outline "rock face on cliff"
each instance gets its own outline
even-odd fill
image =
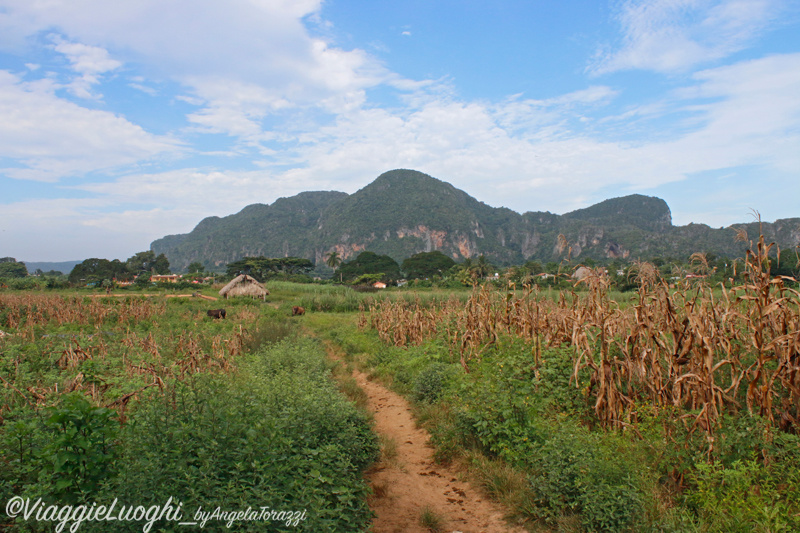
[[[151,248],[156,253],[165,253],[174,269],[181,270],[196,260],[214,271],[244,256],[303,257],[320,264],[330,252],[337,251],[345,261],[365,250],[388,255],[399,261],[419,252],[439,250],[457,260],[483,254],[496,264],[512,264],[534,259],[545,262],[558,261],[568,256],[574,259],[685,257],[697,251],[710,252],[720,255],[741,256],[746,246],[734,241],[734,229],[712,229],[705,225],[673,226],[669,207],[662,199],[640,195],[610,199],[589,207],[559,216],[548,212],[528,212],[520,214],[505,208],[490,207],[447,183],[414,170],[394,170],[383,174],[370,184],[351,195],[340,192],[305,192],[290,198],[280,198],[270,205],[254,204],[231,216],[205,218],[188,234],[167,236],[152,243]],[[764,225],[765,234],[784,248],[800,245],[800,219],[788,219]],[[757,224],[741,224],[752,237],[758,234]]]

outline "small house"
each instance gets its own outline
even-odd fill
[[[166,275],[153,274],[150,278],[150,282],[166,282],[175,283],[180,280],[181,276],[176,274]]]

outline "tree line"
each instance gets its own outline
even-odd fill
[[[416,286],[432,286],[451,287],[470,286],[488,279],[517,284],[535,284],[547,286],[566,286],[575,282],[570,276],[580,266],[602,269],[609,277],[614,288],[624,291],[635,287],[636,261],[612,260],[601,264],[590,259],[580,261],[573,259],[544,263],[532,260],[520,265],[496,266],[484,255],[458,262],[439,251],[417,253],[399,263],[390,256],[365,251],[345,262],[338,251],[332,251],[325,258],[325,265],[333,271],[333,281],[355,285],[371,285],[379,281],[393,286],[404,280]],[[152,250],[135,254],[126,261],[90,258],[75,266],[65,280],[72,285],[109,286],[116,282],[134,281],[138,284],[149,284],[151,274],[170,274],[170,264],[165,254],[156,255]],[[225,274],[229,279],[241,274],[248,274],[262,282],[275,279],[303,282],[311,282],[317,267],[310,259],[294,257],[269,258],[264,256],[248,256],[227,264]],[[654,258],[649,261],[664,279],[680,279],[688,277],[703,277],[714,283],[737,279],[741,273],[741,267],[737,273],[737,260],[698,253],[685,260],[666,258]],[[0,258],[0,279],[7,280],[29,276],[26,265],[10,257]],[[797,278],[798,262],[785,260],[772,263],[771,274]],[[209,275],[200,262],[192,262],[187,270],[196,277]],[[50,283],[52,277],[62,275],[58,272],[44,273],[37,271],[37,275],[47,277],[47,288],[61,285]]]
[[[148,281],[151,274],[170,274],[170,265],[167,257],[163,254],[156,256],[153,251],[144,251],[135,254],[124,262],[117,259],[111,260],[99,258],[93,258],[87,259],[75,266],[68,276],[70,284],[106,284],[114,280],[124,282],[136,280],[141,281]]]

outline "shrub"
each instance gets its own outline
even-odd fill
[[[58,500],[73,503],[84,500],[98,491],[102,483],[110,479],[115,475],[116,445],[115,441],[119,426],[115,411],[104,407],[92,405],[86,397],[79,393],[72,393],[64,396],[57,407],[49,408],[46,426],[52,435],[50,444],[42,450],[41,456],[42,468],[42,478],[47,479],[52,487],[49,495]]]
[[[797,531],[800,526],[800,518],[798,514],[797,500],[785,496],[778,487],[786,480],[775,479],[771,474],[770,469],[755,461],[737,461],[728,466],[717,464],[698,464],[693,477],[697,488],[689,493],[688,501],[695,509],[707,530],[717,532],[785,531]]]
[[[451,365],[440,363],[435,363],[419,373],[414,382],[414,387],[412,396],[415,401],[427,403],[434,403],[441,397],[444,391],[447,380],[451,376],[458,371]]]
[[[57,405],[45,409],[41,418],[30,412],[13,411],[8,415],[7,426],[0,436],[4,448],[10,452],[0,471],[6,490],[0,490],[0,494],[9,497],[20,493],[33,498],[41,497],[45,502],[74,504],[95,499],[105,485],[116,476],[119,449],[117,439],[119,423],[113,410],[92,404],[84,395],[77,393],[64,394]]]
[[[125,451],[117,484],[108,494],[145,506],[164,503],[170,496],[183,502],[187,514],[200,506],[207,510],[220,506],[232,510],[266,507],[277,510],[307,511],[307,518],[295,528],[299,531],[352,531],[365,529],[372,516],[365,502],[368,489],[362,478],[362,470],[378,458],[379,448],[366,416],[355,409],[337,390],[328,377],[330,367],[318,346],[308,341],[294,342],[282,341],[262,349],[236,377],[198,376],[144,402],[125,427],[123,438]],[[244,530],[272,530],[280,525],[242,524]],[[141,524],[131,523],[131,530],[141,529]]]
[[[641,512],[642,498],[636,482],[635,465],[630,464],[619,451],[615,451],[601,441],[601,437],[581,427],[565,423],[555,429],[533,461],[536,472],[531,478],[532,486],[539,496],[544,515],[554,519],[561,514],[579,513],[584,527],[591,531],[622,531],[632,524]]]

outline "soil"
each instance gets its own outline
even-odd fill
[[[378,383],[368,380],[365,374],[357,370],[352,374],[368,397],[368,407],[374,415],[376,432],[396,442],[397,455],[383,460],[367,475],[375,493],[370,500],[370,506],[377,516],[373,521],[373,533],[427,533],[433,530],[423,526],[420,519],[426,507],[442,520],[441,527],[434,531],[472,533],[524,533],[524,529],[507,524],[504,518],[506,511],[497,504],[488,500],[474,486],[460,478],[458,473],[433,461],[433,448],[429,444],[429,433],[416,426],[409,404],[404,398]]]

